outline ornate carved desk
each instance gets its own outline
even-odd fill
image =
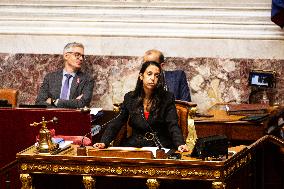
[[[19,170],[22,183],[22,189],[30,189],[32,181],[32,174],[57,174],[78,175],[82,175],[84,185],[86,189],[94,188],[96,180],[96,176],[142,178],[147,179],[147,183],[148,188],[158,188],[160,181],[172,179],[176,182],[180,180],[185,180],[190,181],[195,180],[211,182],[212,188],[228,188],[239,184],[234,179],[234,175],[248,169],[250,163],[254,155],[251,150],[244,146],[239,147],[234,150],[239,152],[225,160],[219,161],[204,161],[186,156],[185,152],[182,156],[182,160],[162,159],[125,158],[108,157],[76,156],[76,146],[74,145],[57,155],[45,155],[35,154],[35,149],[33,146],[17,154],[17,158],[19,163]]]

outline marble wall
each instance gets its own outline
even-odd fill
[[[198,104],[198,108],[202,111],[206,109],[216,102],[248,102],[251,89],[248,85],[248,74],[251,69],[261,69],[277,71],[277,87],[267,92],[272,102],[282,102],[283,82],[282,78],[284,55],[284,31],[270,20],[271,6],[271,0],[227,0],[223,1],[211,0],[138,0],[46,0],[42,1],[32,0],[0,0],[0,86],[19,89],[19,103],[33,104],[44,76],[48,72],[53,71],[62,67],[62,50],[66,43],[76,41],[85,44],[86,65],[83,69],[95,78],[96,84],[93,97],[92,106],[112,109],[112,103],[121,102],[125,93],[134,88],[141,62],[141,57],[147,49],[160,49],[167,58],[167,69],[181,69],[186,72],[192,95],[192,101]],[[260,98],[256,97],[256,101]]]
[[[166,60],[166,70],[176,69],[180,69],[185,71],[190,88],[193,102],[197,103],[200,111],[204,111],[213,104],[217,102],[248,102],[248,100],[251,89],[248,85],[248,74],[251,69],[257,69],[272,70],[276,71],[277,83],[277,88],[268,91],[271,102],[283,102],[284,82],[282,75],[284,72],[284,60],[266,59],[236,59],[214,58],[191,58],[169,57]],[[105,109],[112,109],[112,103],[121,102],[125,93],[134,88],[140,67],[141,61],[141,57],[127,56],[101,56],[87,55],[83,69],[94,77],[96,84],[94,90],[93,99],[91,105],[95,107],[102,107]],[[19,89],[19,104],[33,104],[44,76],[49,72],[56,70],[62,67],[62,55],[32,54],[2,54],[0,56],[0,88],[9,87]]]

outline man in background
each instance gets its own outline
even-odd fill
[[[284,0],[272,0],[271,18],[271,19],[274,23],[278,25],[283,29],[284,25]]]
[[[163,73],[165,80],[166,89],[174,94],[176,100],[188,101],[189,103],[191,100],[190,91],[188,85],[185,72],[181,70],[169,71],[164,71],[163,69]],[[162,68],[164,67],[164,55],[160,51],[153,49],[154,50],[150,50],[146,51],[143,57],[143,62],[152,61],[156,61],[154,62],[160,63]]]
[[[88,74],[81,72],[81,66],[84,60],[84,46],[80,43],[72,42],[74,43],[69,43],[64,47],[63,54],[64,64],[64,68],[55,72],[50,73],[46,75],[42,84],[40,88],[39,93],[36,100],[36,105],[46,105],[47,107],[70,108],[81,108],[87,106],[89,106],[92,99],[94,84],[94,80]]]

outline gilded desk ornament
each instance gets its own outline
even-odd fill
[[[148,188],[149,189],[158,189],[160,185],[160,184],[157,179],[147,179],[146,184]]]
[[[181,175],[182,177],[186,177],[188,173],[186,170],[182,170],[184,171],[181,171]]]
[[[212,184],[212,189],[225,189],[225,184],[223,182],[217,181],[213,181]]]
[[[59,120],[58,119],[54,117],[52,120],[47,121],[46,122],[44,117],[42,117],[42,121],[38,123],[36,122],[35,122],[29,125],[35,127],[39,125],[43,125],[42,126],[39,132],[39,139],[37,148],[37,152],[42,153],[50,153],[56,150],[59,146],[58,144],[54,144],[51,139],[51,134],[49,130],[46,126],[48,122],[49,123],[55,123]]]
[[[166,173],[166,175],[170,175],[172,171],[168,170],[164,173]]]
[[[28,174],[20,174],[20,178],[22,185],[21,189],[32,189],[32,179],[30,175]]]
[[[124,172],[123,171],[121,167],[119,167],[116,169],[116,173],[119,175],[120,175]]]
[[[26,171],[28,167],[28,165],[24,163],[22,164],[21,164],[20,168],[21,166],[21,170]]]
[[[89,107],[85,106],[85,107],[80,109],[81,112],[89,113],[91,111]]]
[[[91,176],[83,176],[83,182],[85,189],[94,189],[95,187],[95,182],[96,182],[95,178],[94,178]]]
[[[213,173],[215,178],[220,178],[221,174],[220,171],[214,171],[214,173]]]
[[[84,173],[89,173],[90,171],[90,166],[85,166],[83,169]]]
[[[53,172],[58,172],[59,168],[59,166],[58,165],[54,165],[52,168]]]
[[[138,172],[135,168],[134,170],[130,170],[130,172],[136,175]]]
[[[110,172],[113,173],[117,172],[116,171],[116,169],[115,168],[111,168]]]
[[[149,169],[148,171],[148,175],[152,176],[155,175],[156,172],[155,169]]]

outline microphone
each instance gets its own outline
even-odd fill
[[[96,135],[101,131],[102,127],[101,125],[95,125],[95,126],[91,128],[91,133],[90,131],[91,136],[95,136]]]
[[[82,139],[80,147],[85,147],[84,143],[84,139],[88,134],[89,136],[90,132],[86,134],[82,137]]]
[[[57,117],[53,117],[51,121],[52,123],[57,124],[58,122],[58,118]]]
[[[92,133],[90,132],[87,133],[82,137],[81,144],[78,148],[77,146],[77,155],[80,156],[87,156],[86,148],[84,144],[84,138],[88,135]]]

